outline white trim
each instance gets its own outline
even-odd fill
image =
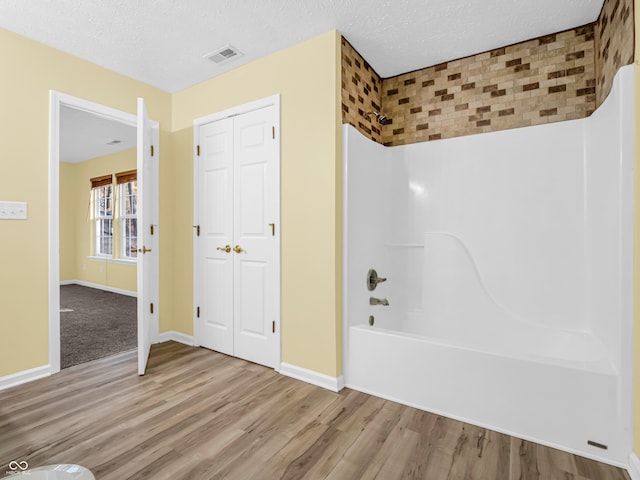
[[[2,390],[25,383],[50,376],[52,372],[50,365],[46,365],[19,372],[2,377],[0,377],[0,390]]]
[[[640,460],[636,454],[632,452],[629,457],[629,463],[628,472],[632,480],[640,480]]]
[[[50,90],[49,133],[49,206],[48,224],[49,236],[48,240],[49,248],[48,257],[49,263],[48,296],[49,300],[48,311],[48,333],[49,363],[52,374],[60,371],[60,309],[59,288],[60,270],[59,247],[59,179],[60,161],[59,157],[60,135],[60,107],[63,101],[62,94]]]
[[[635,96],[634,85],[634,67],[624,66],[615,74],[613,89],[618,89],[620,137],[618,141],[621,147],[619,159],[620,165],[619,179],[620,189],[620,254],[617,264],[620,281],[619,299],[621,326],[621,341],[619,383],[619,416],[623,425],[633,425],[633,391],[634,347],[633,342],[634,320],[634,192],[637,187],[634,184],[634,100]],[[624,446],[633,454],[634,439],[632,429],[624,428]],[[640,480],[640,471],[636,462],[636,480]],[[630,455],[630,469],[633,464]]]
[[[137,266],[137,260],[133,259],[116,258],[105,256],[97,256],[87,256],[86,258],[91,261],[106,263],[123,264],[133,266]]]
[[[80,280],[68,280],[64,281],[60,281],[59,284],[62,285],[69,285],[76,284],[78,285],[96,289],[137,298],[137,292],[118,288],[105,285],[88,282]]]
[[[154,296],[153,300],[155,307],[155,312],[152,316],[151,339],[152,344],[158,342],[160,327],[160,316],[162,315],[160,291],[160,256],[161,252],[160,241],[161,226],[160,225],[160,167],[161,156],[160,133],[159,122],[150,119],[152,127],[155,163],[153,163],[152,176],[152,180],[154,187],[152,198],[152,202],[154,206],[151,216],[151,222],[146,222],[155,225],[154,233],[151,237],[151,248],[155,250],[157,259],[154,263],[154,267],[156,274],[153,279],[154,283],[152,289]]]
[[[336,392],[339,392],[344,386],[344,379],[343,374],[337,377],[333,377],[314,371],[283,362],[280,365],[279,373],[292,378]]]
[[[60,223],[59,212],[59,190],[60,160],[59,156],[60,138],[60,106],[65,106],[137,128],[137,116],[126,112],[56,91],[50,89],[49,94],[49,186],[48,242],[49,246],[48,257],[49,264],[48,291],[49,361],[51,375],[60,371],[60,314],[59,291],[60,279],[59,238]],[[159,125],[157,121],[150,121],[157,133]],[[159,144],[158,155],[159,160]]]
[[[194,346],[194,340],[192,336],[175,331],[166,331],[168,332],[163,332],[159,334],[158,344],[169,341],[174,341],[186,345],[190,346]]]
[[[276,106],[277,119],[280,120],[280,94],[274,94],[274,95],[240,105],[221,111],[198,118],[193,121],[194,134],[200,126],[226,118],[234,116],[240,115],[271,106]]]
[[[281,146],[281,97],[279,93],[274,95],[240,105],[193,120],[194,143],[193,148],[193,226],[199,225],[198,201],[200,192],[199,188],[197,162],[197,146],[199,142],[200,127],[206,124],[234,116],[273,106],[275,110],[274,114],[275,128],[275,137],[277,156],[275,164],[276,216],[276,237],[278,244],[275,255],[277,292],[275,310],[277,337],[277,354],[276,365],[280,365],[282,357],[282,336],[281,331],[282,303],[281,250],[282,246],[281,231],[281,159],[282,155]],[[198,238],[194,233],[193,240],[193,329],[194,333],[193,340],[193,346],[199,346],[198,340],[200,333],[199,322],[195,312],[200,302],[197,288],[200,271],[197,260],[199,254],[198,245]]]
[[[341,370],[343,376],[349,376],[348,371],[348,347],[349,335],[348,308],[350,297],[348,288],[350,275],[348,269],[350,253],[348,249],[349,242],[349,224],[350,220],[348,214],[349,210],[348,193],[349,172],[348,159],[349,144],[348,125],[344,123],[340,131],[342,149],[341,153],[342,169],[342,250],[341,254],[342,256],[342,290],[341,311],[342,339],[341,337],[342,351],[342,361]]]

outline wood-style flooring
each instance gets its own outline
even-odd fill
[[[26,461],[33,467],[56,463],[77,463],[90,468],[98,480],[146,479],[244,479],[344,479],[513,480],[517,479],[570,480],[629,480],[624,470],[347,389],[337,394],[281,375],[273,370],[207,350],[169,342],[153,346],[147,376],[136,376],[136,355],[131,352],[69,368],[59,374],[0,392],[0,478],[11,461]]]

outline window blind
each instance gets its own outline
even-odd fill
[[[95,177],[90,179],[92,189],[112,184],[112,175],[103,175],[105,176]]]
[[[116,180],[117,184],[132,182],[136,181],[137,179],[137,170],[129,170],[131,171],[119,172],[121,173],[116,173]]]

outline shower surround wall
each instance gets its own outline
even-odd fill
[[[386,145],[401,145],[581,118],[591,115],[609,93],[614,76],[619,68],[633,62],[633,0],[606,0],[598,21],[588,25],[381,80],[370,66],[344,38],[342,44],[342,69],[343,123],[351,124],[367,137]],[[392,120],[391,124],[382,126],[366,118],[365,113],[371,110],[381,111]]]
[[[377,145],[346,124],[343,128],[343,367],[346,386],[406,404],[622,466],[626,465],[631,451],[631,384],[633,309],[633,144],[634,66],[620,69],[609,97],[589,118],[395,147]],[[371,267],[388,280],[371,292],[366,288],[366,273]],[[369,297],[388,298],[389,306],[370,305]],[[592,443],[608,445],[605,451]]]

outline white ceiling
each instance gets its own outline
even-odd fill
[[[274,52],[333,29],[339,30],[383,78],[586,24],[596,20],[605,0],[260,0],[0,0],[0,26],[172,93]],[[201,57],[229,43],[245,55],[234,62],[218,65]]]
[[[70,163],[79,163],[94,158],[136,147],[136,128],[113,120],[104,118],[97,115],[62,105],[60,113],[60,161]],[[115,140],[120,140],[120,143],[108,145]]]

